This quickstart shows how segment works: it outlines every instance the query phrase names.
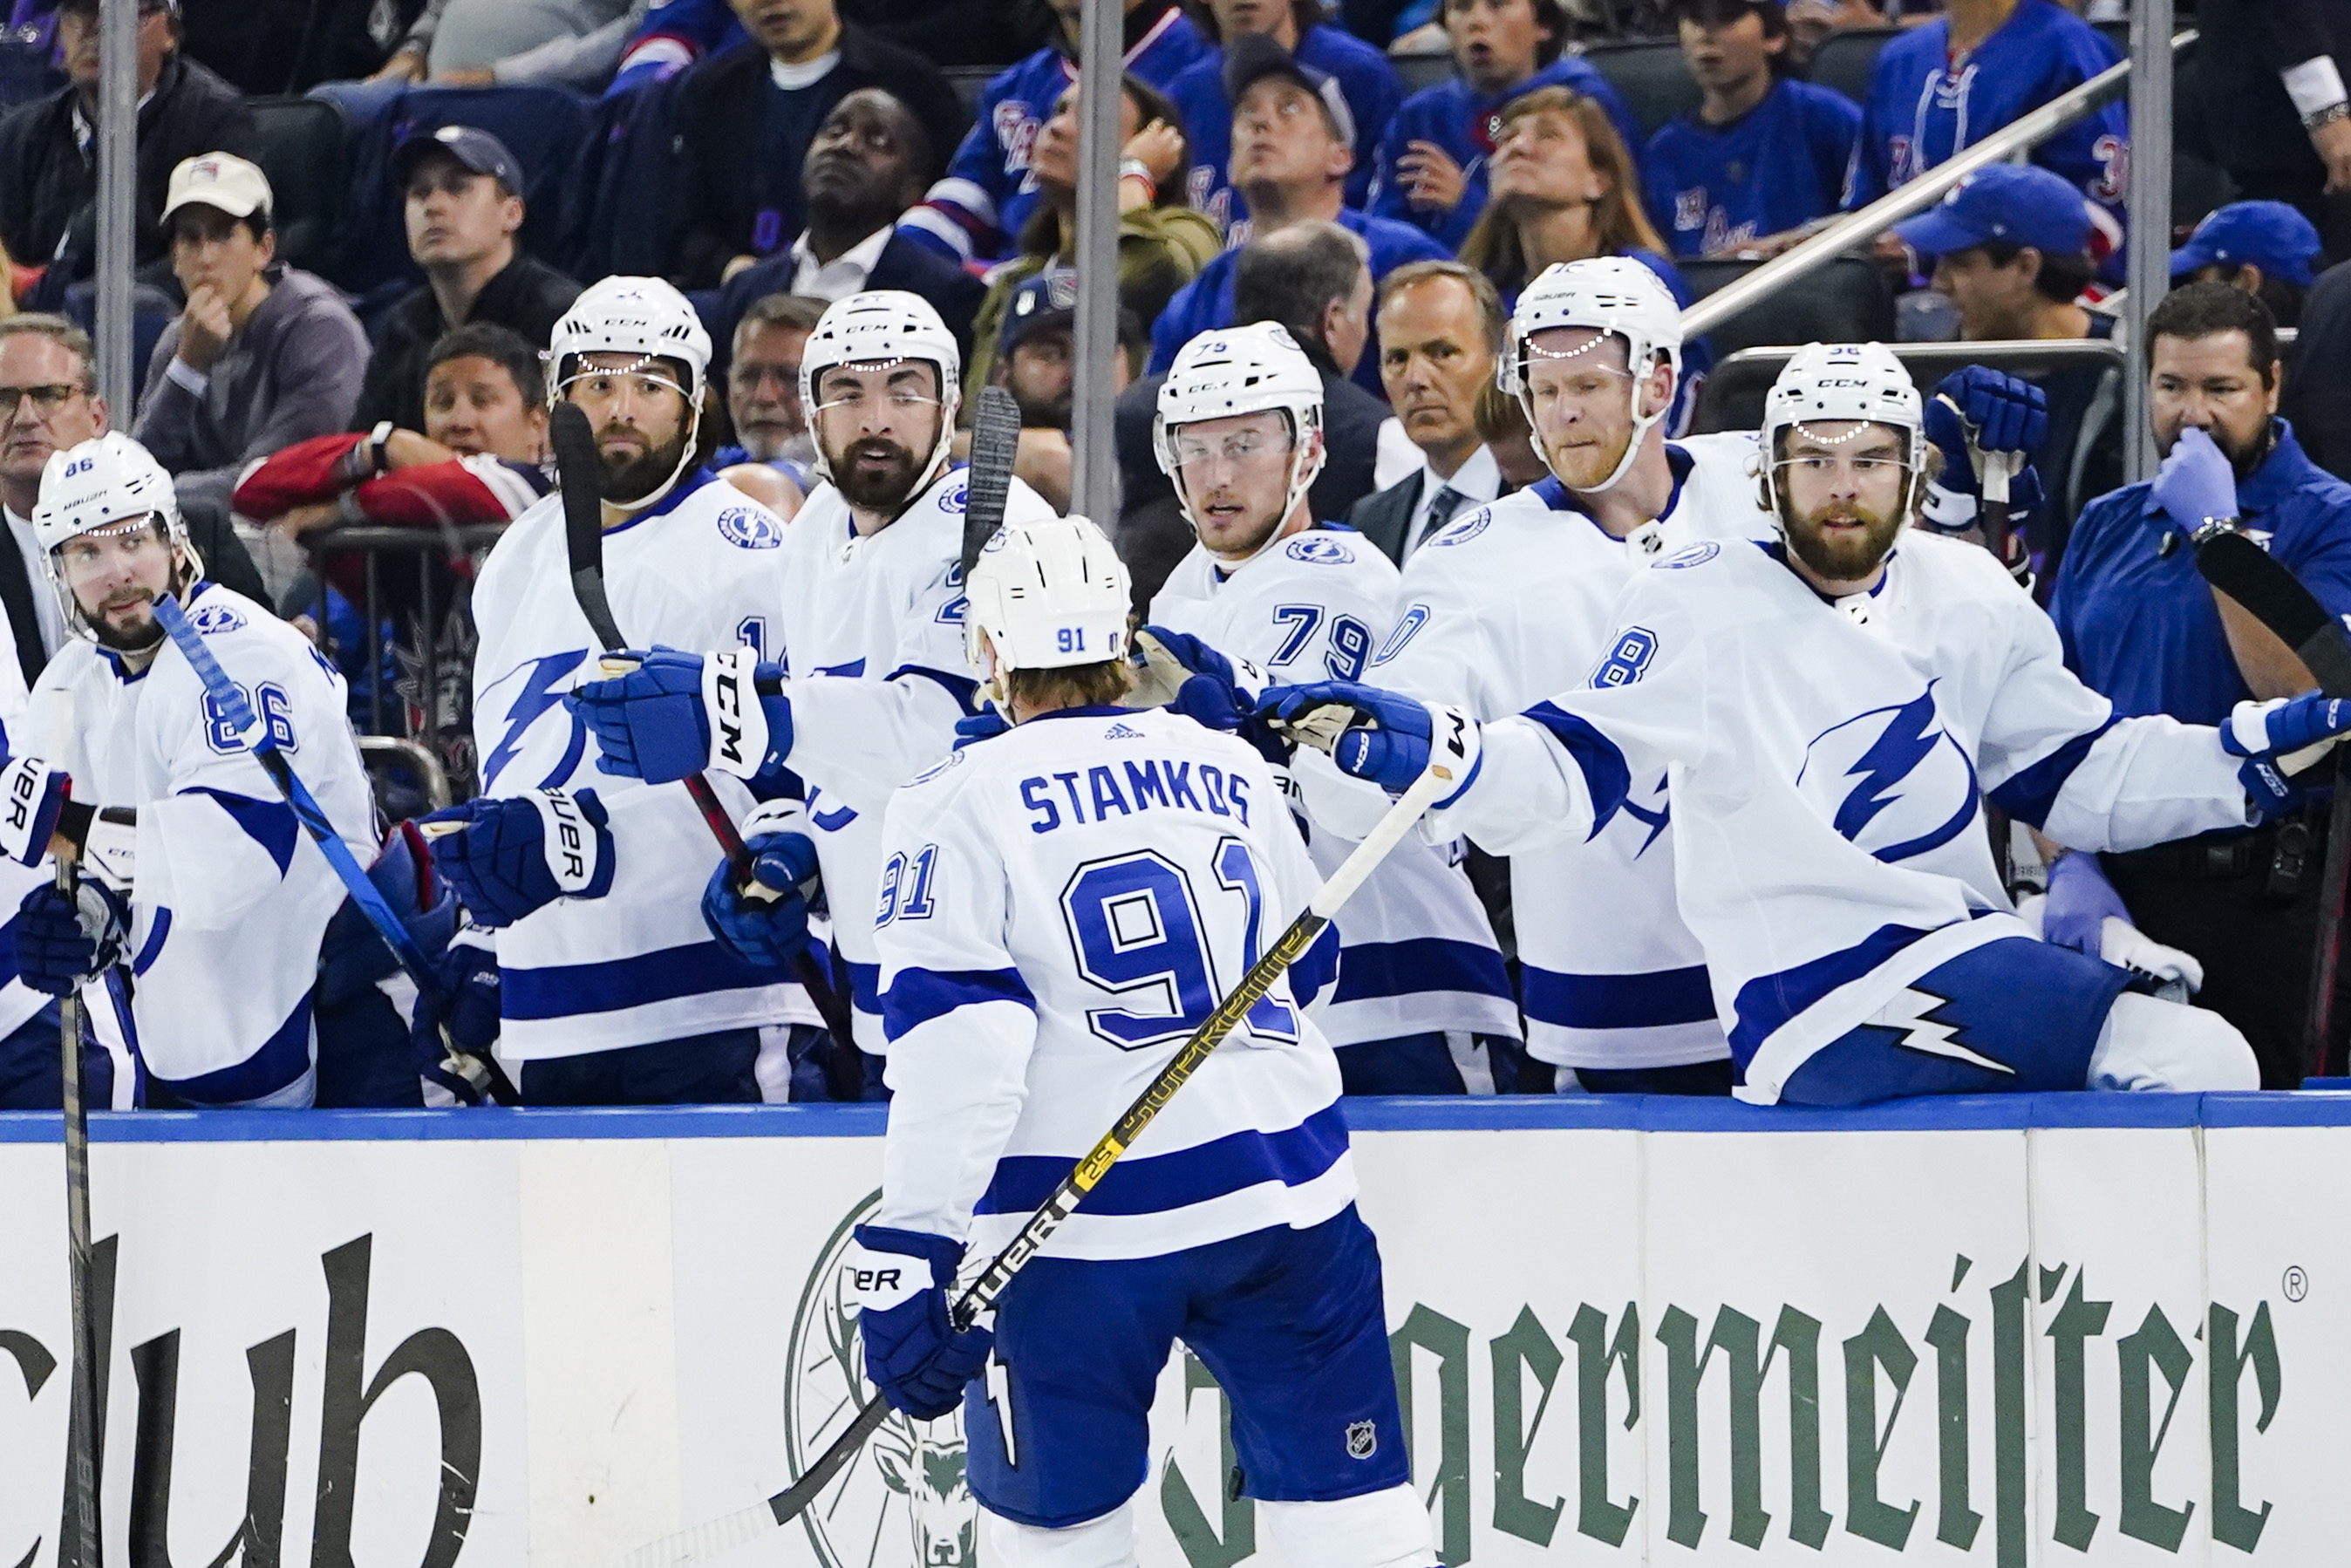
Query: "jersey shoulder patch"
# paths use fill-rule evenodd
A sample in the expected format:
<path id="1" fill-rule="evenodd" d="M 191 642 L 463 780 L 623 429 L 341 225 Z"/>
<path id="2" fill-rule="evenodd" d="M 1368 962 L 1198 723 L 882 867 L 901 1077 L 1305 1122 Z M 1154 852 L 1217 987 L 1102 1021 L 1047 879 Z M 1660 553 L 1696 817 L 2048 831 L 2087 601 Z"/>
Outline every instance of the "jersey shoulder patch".
<path id="1" fill-rule="evenodd" d="M 951 482 L 938 496 L 937 507 L 942 513 L 963 514 L 968 509 L 968 480 L 963 471 L 958 471 L 952 478 Z"/>
<path id="2" fill-rule="evenodd" d="M 1345 542 L 1333 538 L 1309 533 L 1291 539 L 1285 547 L 1285 553 L 1291 559 L 1313 564 L 1348 564 L 1356 559 L 1353 551 Z"/>
<path id="3" fill-rule="evenodd" d="M 1721 551 L 1719 542 L 1709 540 L 1688 545 L 1667 555 L 1652 563 L 1652 570 L 1682 570 L 1698 566 L 1715 558 Z"/>
<path id="4" fill-rule="evenodd" d="M 215 601 L 199 605 L 187 619 L 200 633 L 211 635 L 225 633 L 242 629 L 247 624 L 246 617 L 231 605 Z"/>
<path id="5" fill-rule="evenodd" d="M 1491 507 L 1482 507 L 1474 512 L 1448 525 L 1434 538 L 1426 542 L 1431 547 L 1453 547 L 1466 544 L 1486 531 L 1493 521 Z"/>
<path id="6" fill-rule="evenodd" d="M 947 774 L 961 766 L 966 761 L 966 751 L 958 748 L 938 762 L 912 778 L 903 788 L 913 789 L 927 784 Z"/>
<path id="7" fill-rule="evenodd" d="M 782 522 L 765 508 L 752 506 L 730 506 L 720 511 L 714 521 L 721 538 L 737 548 L 752 550 L 778 549 L 783 543 L 784 532 Z"/>

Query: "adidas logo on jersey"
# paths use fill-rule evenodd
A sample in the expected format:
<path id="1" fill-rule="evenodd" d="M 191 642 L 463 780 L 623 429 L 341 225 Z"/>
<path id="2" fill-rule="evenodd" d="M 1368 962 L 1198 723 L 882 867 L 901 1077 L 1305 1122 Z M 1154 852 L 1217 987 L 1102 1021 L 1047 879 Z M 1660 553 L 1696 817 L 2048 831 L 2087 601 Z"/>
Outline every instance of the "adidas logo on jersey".
<path id="1" fill-rule="evenodd" d="M 1103 733 L 1102 739 L 1123 739 L 1146 738 L 1143 733 L 1120 721 L 1115 723 Z"/>

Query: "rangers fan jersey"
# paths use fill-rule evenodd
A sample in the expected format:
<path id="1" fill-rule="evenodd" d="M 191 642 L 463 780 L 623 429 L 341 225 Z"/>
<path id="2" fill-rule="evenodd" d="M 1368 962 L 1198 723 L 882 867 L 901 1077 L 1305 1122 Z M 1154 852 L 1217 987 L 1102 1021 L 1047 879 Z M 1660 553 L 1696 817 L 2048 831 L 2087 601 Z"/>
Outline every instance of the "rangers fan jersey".
<path id="1" fill-rule="evenodd" d="M 492 936 L 502 972 L 501 1055 L 521 1061 L 562 1057 L 804 1018 L 805 998 L 731 955 L 705 928 L 699 903 L 719 850 L 682 784 L 653 785 L 600 771 L 595 737 L 562 697 L 580 682 L 599 678 L 601 646 L 573 599 L 559 494 L 527 509 L 490 551 L 474 591 L 480 640 L 474 664 L 474 721 L 484 796 L 514 797 L 544 788 L 593 789 L 610 812 L 616 871 L 608 896 L 553 903 Z M 618 628 L 639 646 L 766 646 L 781 589 L 786 525 L 745 494 L 697 469 L 662 500 L 603 537 L 606 591 Z M 753 802 L 740 781 L 712 776 L 720 797 L 739 820 Z"/>
<path id="2" fill-rule="evenodd" d="M 896 788 L 952 751 L 956 722 L 977 711 L 977 680 L 967 663 L 961 553 L 967 491 L 966 469 L 942 474 L 886 527 L 869 536 L 856 533 L 845 498 L 829 483 L 811 494 L 788 530 L 781 557 L 779 647 L 762 643 L 764 656 L 784 664 L 794 736 L 784 762 L 805 783 L 807 808 L 834 918 L 834 936 L 849 972 L 860 1045 L 871 1051 L 883 1049 L 877 997 L 878 958 L 866 910 L 879 883 L 881 816 Z M 1040 496 L 1015 478 L 1006 506 L 1007 523 L 1043 520 L 1055 515 Z"/>
<path id="3" fill-rule="evenodd" d="M 1746 1099 L 1768 1103 L 1810 1055 L 1888 1006 L 1918 976 L 1985 942 L 2030 933 L 2010 911 L 1990 853 L 1983 800 L 2077 850 L 2127 850 L 2249 822 L 2238 766 L 2212 731 L 2159 716 L 2123 719 L 2064 668 L 2054 627 L 1982 549 L 1912 532 L 1904 536 L 1877 589 L 1830 603 L 1784 564 L 1778 545 L 1708 539 L 1662 557 L 1628 585 L 1595 680 L 1488 727 L 1479 779 L 1429 830 L 1468 834 L 1500 852 L 1555 851 L 1562 875 L 1606 860 L 1605 847 L 1647 779 L 1670 776 L 1678 908 L 1699 942 Z M 1924 1016 L 1904 1045 L 1932 1051 L 1942 1040 Z"/>
<path id="4" fill-rule="evenodd" d="M 1168 711 L 1102 708 L 1062 710 L 956 753 L 889 802 L 877 939 L 883 956 L 892 1104 L 877 1224 L 969 1240 L 981 1256 L 1003 1246 L 1307 903 L 1318 883 L 1272 773 L 1249 746 Z M 1055 1255 L 1093 1260 L 1158 1256 L 1276 1226 L 1308 1228 L 1342 1211 L 1356 1192 L 1333 1054 L 1304 1010 L 1328 974 L 1336 936 L 1328 926 L 1053 1236 Z"/>
<path id="5" fill-rule="evenodd" d="M 1243 196 L 1228 183 L 1233 108 L 1227 99 L 1223 81 L 1224 50 L 1212 46 L 1165 89 L 1181 116 L 1193 162 L 1186 175 L 1187 204 L 1209 216 L 1233 245 L 1245 242 L 1247 208 Z M 1355 125 L 1354 162 L 1344 186 L 1344 205 L 1360 209 L 1369 198 L 1378 142 L 1403 95 L 1384 52 L 1333 24 L 1306 27 L 1293 54 L 1297 61 L 1334 77 Z"/>
<path id="6" fill-rule="evenodd" d="M 1428 1031 L 1455 1030 L 1519 1038 L 1517 1009 L 1502 957 L 1483 909 L 1449 849 L 1406 841 L 1383 861 L 1346 908 L 1337 981 L 1320 1024 L 1333 1044 L 1341 1047 Z M 1229 657 L 1249 660 L 1275 683 L 1363 678 L 1377 639 L 1395 620 L 1398 574 L 1387 559 L 1350 530 L 1312 529 L 1276 542 L 1238 569 L 1228 570 L 1199 545 L 1177 565 L 1151 605 L 1150 623 L 1193 634 Z M 1323 875 L 1334 871 L 1356 844 L 1330 824 L 1314 822 L 1308 835 L 1312 859 Z M 1321 753 L 1303 747 L 1296 766 L 1328 770 L 1337 785 L 1348 785 Z"/>
<path id="7" fill-rule="evenodd" d="M 1674 119 L 1651 139 L 1640 163 L 1645 197 L 1650 218 L 1676 256 L 1691 257 L 1730 249 L 1798 226 L 1838 210 L 1859 131 L 1862 112 L 1841 93 L 1801 81 L 1782 78 L 1755 108 L 1727 125 L 1708 125 L 1695 110 Z"/>
<path id="8" fill-rule="evenodd" d="M 232 730 L 176 646 L 166 641 L 141 672 L 91 642 L 74 639 L 58 650 L 36 684 L 25 748 L 68 770 L 77 802 L 137 810 L 132 922 L 123 956 L 133 975 L 131 1019 L 147 1073 L 194 1104 L 308 1105 L 315 1049 L 311 1003 L 322 936 L 346 890 L 239 735 Z M 186 601 L 189 619 L 362 865 L 375 857 L 373 800 L 345 716 L 346 686 L 302 635 L 263 607 L 219 585 L 200 581 Z M 70 713 L 71 733 L 53 732 Z"/>

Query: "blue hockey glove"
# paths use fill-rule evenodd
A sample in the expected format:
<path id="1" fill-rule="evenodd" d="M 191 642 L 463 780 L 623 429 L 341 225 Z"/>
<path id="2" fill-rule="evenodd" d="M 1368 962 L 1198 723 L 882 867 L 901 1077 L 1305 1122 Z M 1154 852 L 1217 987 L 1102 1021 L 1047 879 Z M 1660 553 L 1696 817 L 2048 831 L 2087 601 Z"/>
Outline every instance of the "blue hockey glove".
<path id="1" fill-rule="evenodd" d="M 2288 699 L 2240 703 L 2219 729 L 2220 741 L 2229 754 L 2247 759 L 2239 772 L 2249 800 L 2265 821 L 2293 808 L 2303 797 L 2296 783 L 2345 733 L 2351 733 L 2351 702 L 2312 693 Z"/>
<path id="2" fill-rule="evenodd" d="M 781 679 L 778 665 L 760 665 L 747 648 L 708 656 L 656 647 L 652 653 L 613 655 L 640 661 L 635 667 L 621 676 L 585 683 L 565 698 L 596 737 L 600 751 L 599 771 L 658 783 L 676 781 L 706 769 L 748 779 L 779 767 L 792 747 L 789 701 L 780 694 L 762 699 L 756 691 L 758 678 Z"/>
<path id="3" fill-rule="evenodd" d="M 1190 634 L 1146 626 L 1134 634 L 1130 656 L 1136 681 L 1126 706 L 1165 706 L 1210 728 L 1235 735 L 1252 745 L 1272 767 L 1286 768 L 1291 752 L 1288 741 L 1255 711 L 1267 681 L 1261 671 L 1245 660 L 1234 660 Z"/>
<path id="4" fill-rule="evenodd" d="M 1399 794 L 1411 787 L 1430 766 L 1440 724 L 1461 758 L 1459 785 L 1435 804 L 1439 809 L 1457 800 L 1474 777 L 1480 760 L 1480 727 L 1458 709 L 1436 706 L 1382 689 L 1354 683 L 1332 682 L 1268 689 L 1257 710 L 1298 738 L 1328 750 L 1341 771 Z"/>
<path id="5" fill-rule="evenodd" d="M 0 770 L 0 853 L 28 866 L 37 865 L 47 853 L 69 792 L 69 777 L 36 757 L 7 758 Z"/>
<path id="6" fill-rule="evenodd" d="M 420 994 L 412 1016 L 411 1042 L 413 1058 L 420 1074 L 444 1085 L 461 1100 L 472 1101 L 480 1093 L 478 1087 L 449 1070 L 449 1050 L 486 1060 L 500 1031 L 500 973 L 495 951 L 461 938 L 430 961 L 443 992 L 438 1009 Z"/>
<path id="7" fill-rule="evenodd" d="M 1967 487 L 1972 492 L 1975 478 L 1970 460 L 1970 432 L 1974 448 L 1987 452 L 2025 453 L 2036 448 L 2045 436 L 2049 419 L 2045 392 L 2031 382 L 1982 366 L 1969 366 L 1946 377 L 1938 386 L 1925 412 L 1925 435 L 1945 455 L 1947 481 L 1954 472 L 1966 476 Z"/>
<path id="8" fill-rule="evenodd" d="M 843 1264 L 861 1305 L 859 1322 L 869 1378 L 894 1408 L 915 1419 L 933 1420 L 959 1407 L 966 1384 L 981 1373 L 993 1344 L 993 1332 L 980 1327 L 955 1333 L 949 1319 L 949 1295 L 966 1248 L 946 1239 L 888 1228 L 860 1225 Z"/>
<path id="9" fill-rule="evenodd" d="M 515 798 L 479 798 L 423 818 L 434 867 L 454 887 L 476 924 L 493 929 L 510 925 L 559 897 L 600 898 L 611 890 L 614 872 L 614 843 L 606 811 L 591 789 L 570 792 L 545 789 Z M 432 826 L 455 823 L 456 831 L 434 835 Z"/>
<path id="10" fill-rule="evenodd" d="M 956 739 L 954 748 L 958 751 L 967 747 L 1008 732 L 1013 726 L 991 705 L 976 714 L 968 715 L 955 724 Z"/>
<path id="11" fill-rule="evenodd" d="M 123 897 L 92 879 L 81 878 L 73 895 L 47 882 L 25 895 L 16 920 L 15 944 L 18 976 L 31 988 L 56 996 L 68 996 L 83 982 L 118 962 L 132 915 Z"/>
<path id="12" fill-rule="evenodd" d="M 819 868 L 815 841 L 800 831 L 777 831 L 747 837 L 746 844 L 753 858 L 752 879 L 757 890 L 746 894 L 737 892 L 731 865 L 722 862 L 707 883 L 700 908 L 706 925 L 722 946 L 749 964 L 780 971 L 788 967 L 809 942 L 807 889 L 814 884 Z"/>
<path id="13" fill-rule="evenodd" d="M 2182 429 L 2170 453 L 2163 459 L 2151 486 L 2150 497 L 2177 525 L 2192 531 L 2208 519 L 2235 517 L 2240 514 L 2233 465 L 2207 432 L 2198 427 Z"/>
<path id="14" fill-rule="evenodd" d="M 2129 922 L 2129 915 L 2119 895 L 2103 872 L 2096 854 L 2078 852 L 2061 856 L 2048 873 L 2047 894 L 2042 915 L 2044 940 L 2097 957 L 2102 952 L 2104 921 L 2110 916 Z"/>

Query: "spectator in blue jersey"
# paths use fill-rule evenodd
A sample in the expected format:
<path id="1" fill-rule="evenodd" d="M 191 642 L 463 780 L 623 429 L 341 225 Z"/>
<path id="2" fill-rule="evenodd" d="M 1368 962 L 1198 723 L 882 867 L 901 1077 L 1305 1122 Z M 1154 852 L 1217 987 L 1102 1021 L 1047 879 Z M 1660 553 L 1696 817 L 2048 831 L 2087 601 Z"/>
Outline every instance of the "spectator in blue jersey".
<path id="1" fill-rule="evenodd" d="M 2263 200 L 2230 203 L 2204 217 L 2185 243 L 2171 253 L 2170 273 L 2175 284 L 2182 280 L 2224 282 L 2259 296 L 2280 328 L 2296 327 L 2321 260 L 2321 237 L 2315 226 L 2296 207 L 2283 202 Z"/>
<path id="2" fill-rule="evenodd" d="M 1949 0 L 1943 15 L 1889 41 L 1876 57 L 1845 206 L 1858 209 L 2117 63 L 2114 46 L 2078 16 L 2050 0 Z M 2099 235 L 2095 249 L 2102 264 L 2121 248 L 2129 139 L 2125 105 L 2117 98 L 2034 148 L 2032 162 L 2064 178 L 2097 204 Z"/>
<path id="3" fill-rule="evenodd" d="M 1398 109 L 1379 145 L 1369 210 L 1379 216 L 1414 224 L 1456 252 L 1466 240 L 1487 201 L 1488 169 L 1503 106 L 1519 94 L 1544 87 L 1564 86 L 1600 101 L 1627 148 L 1639 144 L 1638 126 L 1620 95 L 1597 69 L 1580 57 L 1562 54 L 1569 26 L 1558 0 L 1446 0 L 1444 18 L 1458 74 L 1453 79 L 1413 95 Z"/>
<path id="4" fill-rule="evenodd" d="M 946 174 L 901 224 L 904 231 L 957 261 L 997 258 L 1016 245 L 1042 195 L 1030 168 L 1034 145 L 1045 120 L 1077 75 L 1074 60 L 1080 37 L 1081 0 L 1049 0 L 1059 24 L 1054 41 L 988 81 L 980 97 L 975 124 L 955 152 Z M 1124 72 L 1162 91 L 1210 47 L 1175 0 L 1124 0 Z"/>
<path id="5" fill-rule="evenodd" d="M 1374 285 L 1395 267 L 1415 260 L 1444 258 L 1443 249 L 1411 225 L 1363 214 L 1344 205 L 1343 185 L 1353 162 L 1353 126 L 1335 78 L 1292 57 L 1264 34 L 1237 39 L 1225 54 L 1226 90 L 1234 106 L 1232 177 L 1251 212 L 1252 238 L 1262 239 L 1293 224 L 1314 220 L 1334 222 L 1360 236 L 1366 246 Z M 1176 296 L 1153 326 L 1151 371 L 1162 374 L 1184 344 L 1201 332 L 1232 324 L 1235 251 L 1226 251 Z M 1355 382 L 1376 396 L 1384 396 L 1374 355 L 1355 367 Z"/>
<path id="6" fill-rule="evenodd" d="M 1186 178 L 1186 198 L 1237 242 L 1246 236 L 1247 205 L 1228 180 L 1232 106 L 1224 88 L 1223 45 L 1248 35 L 1265 34 L 1298 58 L 1332 77 L 1353 119 L 1354 165 L 1345 183 L 1345 204 L 1361 208 L 1369 199 L 1376 147 L 1403 95 L 1383 52 L 1324 20 L 1319 0 L 1206 0 L 1203 16 L 1215 48 L 1179 75 L 1167 88 L 1191 139 L 1191 163 Z"/>
<path id="7" fill-rule="evenodd" d="M 861 89 L 880 88 L 913 111 L 933 150 L 955 146 L 968 123 L 945 76 L 926 59 L 840 19 L 834 0 L 732 0 L 751 37 L 696 67 L 676 99 L 676 178 L 671 206 L 677 278 L 682 287 L 711 288 L 789 246 L 807 225 L 800 174 L 809 149 L 835 105 Z"/>
<path id="8" fill-rule="evenodd" d="M 1683 54 L 1702 93 L 1700 107 L 1661 128 L 1648 143 L 1640 164 L 1649 217 L 1677 257 L 1721 254 L 1804 225 L 1837 209 L 1861 124 L 1861 110 L 1843 95 L 1789 77 L 1787 19 L 1779 0 L 1677 0 L 1673 8 Z"/>
<path id="9" fill-rule="evenodd" d="M 2164 713 L 2189 724 L 2220 723 L 2238 702 L 2298 694 L 2315 684 L 2284 645 L 2220 601 L 2198 575 L 2189 535 L 2208 518 L 2235 518 L 2338 617 L 2351 611 L 2351 487 L 2313 465 L 2277 409 L 2282 377 L 2274 326 L 2257 297 L 2221 284 L 2202 281 L 2174 291 L 2147 320 L 2149 420 L 2164 460 L 2154 480 L 2116 490 L 2085 509 L 2059 573 L 2051 607 L 2069 665 L 2126 716 Z M 2124 854 L 2065 854 L 2053 865 L 2043 925 L 2050 939 L 2094 952 L 2105 917 L 2124 917 L 2155 940 L 2192 953 L 2204 966 L 2199 1001 L 2234 1022 L 2255 1049 L 2266 1088 L 2296 1086 L 2325 850 L 2325 810 L 2305 807 L 2252 828 Z"/>

